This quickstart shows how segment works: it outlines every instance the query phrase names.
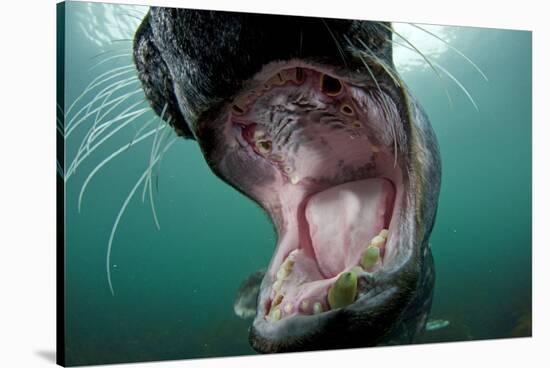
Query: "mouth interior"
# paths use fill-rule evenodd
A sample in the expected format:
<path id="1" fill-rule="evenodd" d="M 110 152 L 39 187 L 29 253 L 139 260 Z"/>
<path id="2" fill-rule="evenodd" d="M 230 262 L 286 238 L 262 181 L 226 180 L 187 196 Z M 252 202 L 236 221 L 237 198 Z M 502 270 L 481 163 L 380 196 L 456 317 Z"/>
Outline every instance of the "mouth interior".
<path id="1" fill-rule="evenodd" d="M 258 89 L 236 98 L 233 108 L 229 134 L 233 134 L 236 149 L 243 151 L 263 168 L 268 167 L 274 178 L 272 183 L 258 190 L 256 197 L 271 214 L 278 231 L 279 238 L 277 248 L 267 273 L 260 293 L 258 318 L 274 324 L 297 315 L 316 315 L 352 304 L 365 292 L 366 275 L 377 273 L 393 255 L 399 228 L 393 219 L 398 217 L 402 193 L 402 179 L 388 117 L 395 108 L 381 97 L 376 98 L 366 86 L 358 86 L 318 70 L 299 66 L 281 70 L 260 84 Z"/>
<path id="2" fill-rule="evenodd" d="M 374 178 L 344 183 L 315 194 L 306 199 L 297 214 L 299 233 L 299 242 L 297 247 L 290 251 L 277 266 L 271 268 L 273 281 L 270 296 L 266 301 L 264 311 L 266 319 L 274 322 L 298 314 L 317 314 L 340 307 L 343 302 L 330 300 L 331 288 L 337 289 L 342 287 L 335 286 L 340 278 L 351 277 L 355 279 L 364 273 L 375 273 L 382 267 L 389 237 L 388 229 L 391 223 L 396 193 L 394 186 L 390 180 L 382 178 Z M 354 301 L 357 297 L 358 292 L 356 287 L 349 292 L 343 291 L 343 299 Z"/>

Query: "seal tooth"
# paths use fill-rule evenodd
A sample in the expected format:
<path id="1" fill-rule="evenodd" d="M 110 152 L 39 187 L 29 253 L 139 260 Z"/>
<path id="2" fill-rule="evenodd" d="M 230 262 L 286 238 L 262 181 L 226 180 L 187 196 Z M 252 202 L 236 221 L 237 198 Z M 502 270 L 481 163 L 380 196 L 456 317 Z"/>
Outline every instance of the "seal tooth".
<path id="1" fill-rule="evenodd" d="M 271 152 L 272 146 L 272 142 L 269 140 L 259 139 L 261 140 L 256 141 L 256 143 L 255 144 L 258 150 L 261 154 L 267 154 Z"/>
<path id="2" fill-rule="evenodd" d="M 355 274 L 357 276 L 358 276 L 364 272 L 364 269 L 360 266 L 355 266 L 349 271 Z"/>
<path id="3" fill-rule="evenodd" d="M 298 249 L 294 249 L 294 250 L 290 252 L 287 258 L 288 259 L 293 262 L 295 262 L 295 259 L 299 252 L 299 250 Z"/>
<path id="4" fill-rule="evenodd" d="M 280 268 L 277 273 L 277 280 L 281 281 L 285 279 L 289 274 L 288 270 L 284 268 Z"/>
<path id="5" fill-rule="evenodd" d="M 280 290 L 282 286 L 282 280 L 276 280 L 273 285 L 273 290 L 278 291 L 276 292 L 280 291 Z"/>
<path id="6" fill-rule="evenodd" d="M 389 233 L 388 229 L 382 229 L 379 234 L 382 238 L 387 239 L 389 234 Z"/>
<path id="7" fill-rule="evenodd" d="M 282 162 L 284 159 L 282 155 L 277 153 L 270 155 L 270 159 L 276 162 Z"/>
<path id="8" fill-rule="evenodd" d="M 370 245 L 366 250 L 363 255 L 361 259 L 361 266 L 365 269 L 369 269 L 373 267 L 377 263 L 380 258 L 380 250 L 378 247 Z"/>
<path id="9" fill-rule="evenodd" d="M 272 309 L 276 307 L 281 303 L 283 299 L 283 295 L 281 294 L 277 294 L 273 300 L 271 307 Z"/>
<path id="10" fill-rule="evenodd" d="M 313 305 L 313 313 L 315 314 L 319 314 L 323 312 L 323 308 L 320 302 L 315 302 Z"/>
<path id="11" fill-rule="evenodd" d="M 290 178 L 291 183 L 294 185 L 297 185 L 295 184 L 299 183 L 300 179 L 298 175 L 291 175 Z"/>
<path id="12" fill-rule="evenodd" d="M 386 238 L 385 238 L 380 235 L 376 235 L 371 241 L 370 244 L 373 246 L 378 247 L 382 247 L 384 244 L 386 240 Z"/>
<path id="13" fill-rule="evenodd" d="M 293 305 L 290 303 L 286 303 L 284 307 L 284 311 L 286 314 L 290 314 L 293 310 Z"/>
<path id="14" fill-rule="evenodd" d="M 266 133 L 264 129 L 262 128 L 256 128 L 254 131 L 253 136 L 253 140 L 256 141 L 260 139 L 265 137 Z"/>
<path id="15" fill-rule="evenodd" d="M 305 299 L 301 302 L 300 306 L 300 310 L 304 313 L 310 314 L 309 313 L 311 312 L 309 308 L 310 308 L 310 304 L 309 300 Z"/>
<path id="16" fill-rule="evenodd" d="M 291 272 L 294 264 L 294 260 L 289 257 L 281 264 L 281 265 L 277 273 L 277 279 L 283 281 Z"/>
<path id="17" fill-rule="evenodd" d="M 352 272 L 342 272 L 328 292 L 328 303 L 331 309 L 343 308 L 353 303 L 356 297 L 357 293 L 357 275 Z"/>
<path id="18" fill-rule="evenodd" d="M 281 310 L 278 308 L 277 308 L 273 310 L 271 314 L 271 318 L 273 321 L 277 321 L 280 320 L 281 316 Z"/>

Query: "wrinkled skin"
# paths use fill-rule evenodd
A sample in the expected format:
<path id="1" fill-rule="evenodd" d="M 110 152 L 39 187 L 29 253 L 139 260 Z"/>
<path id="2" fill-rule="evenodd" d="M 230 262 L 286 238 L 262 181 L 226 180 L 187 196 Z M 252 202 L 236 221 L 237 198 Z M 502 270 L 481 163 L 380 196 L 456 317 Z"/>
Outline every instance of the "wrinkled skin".
<path id="1" fill-rule="evenodd" d="M 245 308 L 257 306 L 249 337 L 252 347 L 261 353 L 366 346 L 414 341 L 415 335 L 424 328 L 431 304 L 434 279 L 433 262 L 428 241 L 434 223 L 440 184 L 440 162 L 436 140 L 427 118 L 395 71 L 392 60 L 391 25 L 376 22 L 158 8 L 152 8 L 135 34 L 134 58 L 146 97 L 155 111 L 182 137 L 197 140 L 213 173 L 260 205 L 269 215 L 277 231 L 278 244 L 263 279 L 257 273 L 241 292 L 236 304 L 245 317 Z M 335 293 L 346 305 L 332 308 L 327 296 L 339 276 L 353 271 L 357 286 Z M 365 248 L 379 247 L 368 262 L 363 259 Z"/>

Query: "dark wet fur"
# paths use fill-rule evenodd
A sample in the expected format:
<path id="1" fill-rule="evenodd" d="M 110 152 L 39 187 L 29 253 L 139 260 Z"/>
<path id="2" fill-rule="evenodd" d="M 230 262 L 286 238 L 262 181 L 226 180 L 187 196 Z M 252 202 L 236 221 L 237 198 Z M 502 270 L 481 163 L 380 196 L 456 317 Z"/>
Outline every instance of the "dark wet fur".
<path id="1" fill-rule="evenodd" d="M 333 38 L 342 35 L 367 37 L 372 50 L 385 59 L 391 59 L 391 47 L 384 40 L 391 37 L 385 29 L 368 22 L 353 20 L 327 19 L 323 21 L 319 18 L 164 8 L 152 8 L 135 34 L 134 59 L 148 99 L 158 114 L 166 103 L 169 111 L 164 115 L 169 118 L 179 134 L 187 138 L 193 137 L 188 125 L 196 126 L 198 116 L 211 111 L 216 111 L 229 99 L 244 87 L 244 83 L 260 70 L 266 64 L 273 61 L 299 58 L 303 60 L 337 66 L 344 64 L 351 69 L 362 68 L 361 61 L 342 54 Z M 185 94 L 185 100 L 181 105 L 181 114 L 177 106 L 173 82 L 177 83 Z M 339 46 L 343 48 L 344 39 L 340 37 L 337 41 Z"/>

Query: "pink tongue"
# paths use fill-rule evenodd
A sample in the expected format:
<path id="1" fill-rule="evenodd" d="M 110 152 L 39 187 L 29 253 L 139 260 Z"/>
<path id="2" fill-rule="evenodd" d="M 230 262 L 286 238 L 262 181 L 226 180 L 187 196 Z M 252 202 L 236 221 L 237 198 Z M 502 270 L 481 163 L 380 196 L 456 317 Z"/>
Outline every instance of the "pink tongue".
<path id="1" fill-rule="evenodd" d="M 393 187 L 387 180 L 378 178 L 343 184 L 326 190 L 311 197 L 307 205 L 305 214 L 309 227 L 312 244 L 321 273 L 328 278 L 333 277 L 345 270 L 349 269 L 359 263 L 359 258 L 370 241 L 385 225 L 386 211 L 391 210 L 391 206 L 386 205 L 393 200 Z"/>

